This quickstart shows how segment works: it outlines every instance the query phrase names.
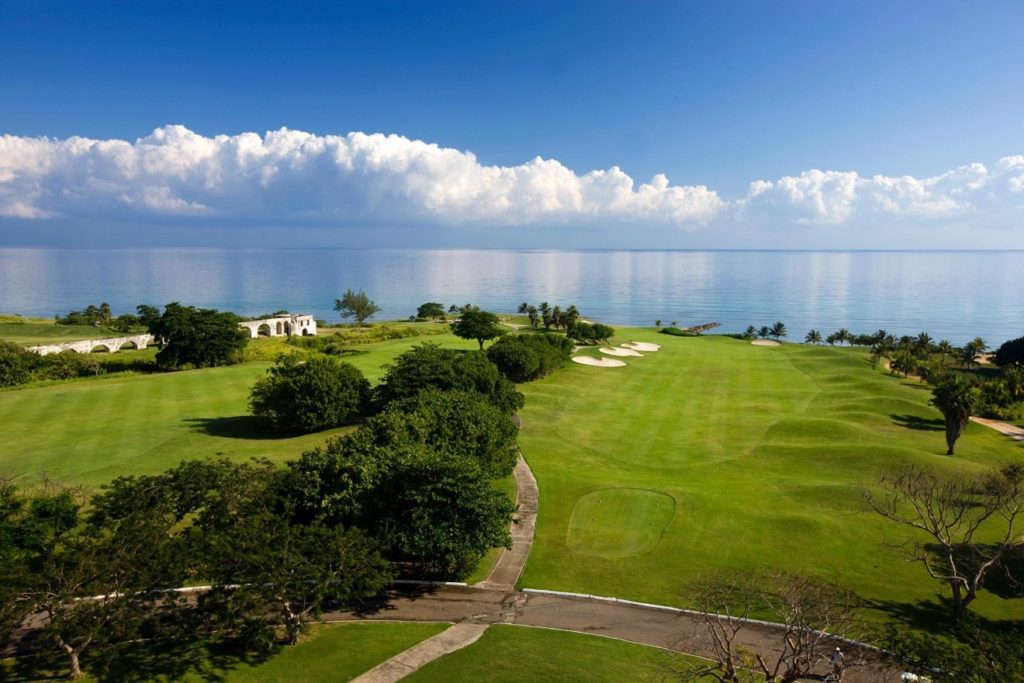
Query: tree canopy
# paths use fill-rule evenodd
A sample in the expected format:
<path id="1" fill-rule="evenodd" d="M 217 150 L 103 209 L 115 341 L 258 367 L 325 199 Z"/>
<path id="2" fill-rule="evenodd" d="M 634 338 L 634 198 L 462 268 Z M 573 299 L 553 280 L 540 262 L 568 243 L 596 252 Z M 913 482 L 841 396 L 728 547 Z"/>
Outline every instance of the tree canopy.
<path id="1" fill-rule="evenodd" d="M 566 333 L 568 337 L 580 343 L 589 344 L 595 344 L 609 339 L 615 334 L 615 330 L 609 326 L 597 323 L 587 323 L 578 321 L 569 326 Z"/>
<path id="2" fill-rule="evenodd" d="M 503 375 L 514 382 L 526 382 L 540 378 L 564 366 L 570 359 L 573 347 L 571 340 L 562 335 L 546 333 L 505 335 L 487 350 L 487 356 L 498 368 Z"/>
<path id="3" fill-rule="evenodd" d="M 995 363 L 1004 368 L 1013 365 L 1024 365 L 1024 336 L 1005 342 L 996 350 L 993 359 Z"/>
<path id="4" fill-rule="evenodd" d="M 462 313 L 459 319 L 452 323 L 453 333 L 460 338 L 477 340 L 481 351 L 485 341 L 505 334 L 507 330 L 500 324 L 500 319 L 496 314 L 474 308 L 469 308 Z"/>
<path id="5" fill-rule="evenodd" d="M 417 346 L 399 356 L 389 368 L 375 391 L 376 398 L 383 405 L 398 400 L 414 398 L 423 390 L 429 388 L 470 391 L 480 394 L 505 413 L 511 413 L 524 405 L 524 399 L 511 382 L 500 374 L 496 366 L 482 352 L 467 352 L 441 348 L 435 344 L 426 343 Z"/>
<path id="6" fill-rule="evenodd" d="M 440 318 L 445 316 L 445 309 L 443 304 L 435 302 L 428 302 L 421 305 L 417 308 L 416 317 L 419 318 Z"/>
<path id="7" fill-rule="evenodd" d="M 335 299 L 334 310 L 338 312 L 343 319 L 355 318 L 357 324 L 362 325 L 366 320 L 382 310 L 376 303 L 369 299 L 368 295 L 362 289 L 354 291 L 348 288 L 341 299 Z"/>
<path id="8" fill-rule="evenodd" d="M 357 368 L 336 358 L 323 355 L 315 355 L 300 359 L 294 355 L 282 355 L 275 366 L 268 369 L 268 375 L 258 380 L 251 390 L 250 405 L 253 415 L 269 419 L 278 430 L 293 433 L 307 433 L 349 424 L 361 416 L 367 409 L 370 398 L 370 384 Z"/>
<path id="9" fill-rule="evenodd" d="M 150 324 L 150 331 L 164 346 L 156 355 L 158 366 L 165 368 L 177 368 L 187 365 L 195 367 L 210 367 L 237 362 L 247 343 L 247 335 L 238 325 L 239 319 L 235 314 L 211 309 L 199 309 L 174 302 L 167 305 L 161 317 Z"/>

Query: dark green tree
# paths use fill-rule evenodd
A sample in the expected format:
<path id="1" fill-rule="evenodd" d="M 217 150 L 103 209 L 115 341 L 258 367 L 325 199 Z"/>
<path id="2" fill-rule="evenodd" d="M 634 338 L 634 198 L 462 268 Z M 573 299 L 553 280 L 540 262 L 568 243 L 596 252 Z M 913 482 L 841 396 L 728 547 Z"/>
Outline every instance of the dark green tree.
<path id="1" fill-rule="evenodd" d="M 573 344 L 570 339 L 564 336 L 550 333 L 505 335 L 487 350 L 487 356 L 498 368 L 503 375 L 514 382 L 525 382 L 538 379 L 564 366 L 571 357 Z"/>
<path id="2" fill-rule="evenodd" d="M 971 416 L 977 408 L 979 397 L 977 390 L 967 378 L 957 375 L 950 377 L 933 389 L 933 395 L 932 404 L 936 406 L 944 416 L 946 426 L 945 431 L 947 447 L 947 455 L 954 455 L 954 445 L 966 427 Z"/>
<path id="3" fill-rule="evenodd" d="M 384 442 L 371 424 L 359 429 L 351 438 L 331 440 L 325 448 L 306 453 L 290 467 L 291 480 L 302 513 L 313 519 L 323 519 L 326 524 L 338 523 L 371 529 L 389 558 L 415 564 L 431 575 L 452 578 L 464 577 L 488 549 L 509 544 L 509 527 L 514 507 L 509 498 L 492 487 L 486 472 L 474 458 L 457 457 L 425 444 L 419 437 L 422 417 L 393 413 L 373 419 L 387 425 Z M 406 429 L 401 426 L 403 420 L 411 423 Z"/>
<path id="4" fill-rule="evenodd" d="M 781 337 L 787 336 L 787 332 L 785 324 L 781 321 L 777 321 L 772 325 L 771 330 L 771 334 L 777 342 Z"/>
<path id="5" fill-rule="evenodd" d="M 416 317 L 424 319 L 431 318 L 441 318 L 445 316 L 445 310 L 443 304 L 435 302 L 428 302 L 421 305 L 417 308 Z"/>
<path id="6" fill-rule="evenodd" d="M 995 352 L 993 359 L 995 363 L 1004 368 L 1014 365 L 1024 365 L 1024 337 L 1020 337 L 1003 343 Z"/>
<path id="7" fill-rule="evenodd" d="M 615 330 L 609 326 L 597 323 L 576 322 L 573 326 L 568 329 L 566 333 L 568 337 L 580 343 L 589 344 L 594 344 L 606 341 L 615 335 Z"/>
<path id="8" fill-rule="evenodd" d="M 247 334 L 238 326 L 239 318 L 232 313 L 208 309 L 199 309 L 174 302 L 167 305 L 161 317 L 150 326 L 151 334 L 164 341 L 164 346 L 156 355 L 158 366 L 165 368 L 179 368 L 185 365 L 196 367 L 210 367 L 238 362 L 247 343 Z"/>
<path id="9" fill-rule="evenodd" d="M 17 385 L 29 381 L 34 360 L 33 355 L 17 344 L 0 339 L 0 387 Z"/>
<path id="10" fill-rule="evenodd" d="M 367 427 L 374 437 L 374 442 L 379 445 L 398 443 L 404 437 L 410 437 L 414 442 L 423 444 L 452 457 L 465 457 L 477 461 L 488 478 L 496 479 L 508 476 L 512 473 L 517 458 L 518 448 L 516 442 L 518 430 L 510 417 L 488 402 L 479 400 L 479 395 L 473 392 L 426 389 L 413 398 L 391 404 L 384 415 L 367 423 Z"/>
<path id="11" fill-rule="evenodd" d="M 200 606 L 214 632 L 230 638 L 246 649 L 269 649 L 275 642 L 275 625 L 283 623 L 288 644 L 296 644 L 305 625 L 327 605 L 348 606 L 375 594 L 390 582 L 390 568 L 380 555 L 375 543 L 358 530 L 316 522 L 298 524 L 290 513 L 291 504 L 280 484 L 285 475 L 269 466 L 246 466 L 235 469 L 229 488 L 205 500 L 192 529 L 191 541 L 202 561 L 202 574 L 213 581 L 213 589 L 200 597 Z"/>
<path id="12" fill-rule="evenodd" d="M 378 402 L 385 405 L 393 401 L 414 398 L 420 391 L 429 388 L 470 391 L 480 394 L 505 413 L 511 413 L 524 405 L 524 399 L 511 382 L 500 374 L 497 368 L 483 353 L 458 351 L 427 343 L 419 345 L 396 358 L 375 391 Z"/>
<path id="13" fill-rule="evenodd" d="M 158 320 L 161 315 L 160 310 L 156 307 L 144 304 L 136 306 L 136 311 L 141 325 L 151 330 L 152 324 Z"/>
<path id="14" fill-rule="evenodd" d="M 473 308 L 464 311 L 458 320 L 451 324 L 454 335 L 464 339 L 472 339 L 478 341 L 481 352 L 485 341 L 504 335 L 507 331 L 500 323 L 499 317 L 493 313 Z"/>
<path id="15" fill-rule="evenodd" d="M 822 343 L 822 338 L 820 333 L 817 329 L 812 329 L 806 334 L 805 339 L 805 343 L 814 344 L 816 345 Z"/>
<path id="16" fill-rule="evenodd" d="M 358 369 L 352 365 L 333 357 L 319 355 L 300 358 L 296 355 L 281 355 L 265 377 L 258 380 L 251 390 L 250 405 L 252 415 L 269 419 L 276 429 L 290 433 L 309 433 L 352 423 L 367 411 L 371 395 L 369 383 Z"/>
<path id="17" fill-rule="evenodd" d="M 334 310 L 338 312 L 343 319 L 354 318 L 360 327 L 366 320 L 382 310 L 379 306 L 374 303 L 362 289 L 355 291 L 348 288 L 341 299 L 335 299 Z"/>

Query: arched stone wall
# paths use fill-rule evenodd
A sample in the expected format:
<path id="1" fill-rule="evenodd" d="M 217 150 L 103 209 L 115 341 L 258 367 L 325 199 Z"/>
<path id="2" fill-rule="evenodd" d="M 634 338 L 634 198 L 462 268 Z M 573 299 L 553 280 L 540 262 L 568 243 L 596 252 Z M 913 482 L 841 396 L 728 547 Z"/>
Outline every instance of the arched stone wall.
<path id="1" fill-rule="evenodd" d="M 114 353 L 123 348 L 145 349 L 153 340 L 152 335 L 147 334 L 118 337 L 83 340 L 58 344 L 31 346 L 27 350 L 43 355 L 47 355 L 67 351 L 82 353 L 91 353 L 95 349 L 102 348 L 106 352 Z"/>

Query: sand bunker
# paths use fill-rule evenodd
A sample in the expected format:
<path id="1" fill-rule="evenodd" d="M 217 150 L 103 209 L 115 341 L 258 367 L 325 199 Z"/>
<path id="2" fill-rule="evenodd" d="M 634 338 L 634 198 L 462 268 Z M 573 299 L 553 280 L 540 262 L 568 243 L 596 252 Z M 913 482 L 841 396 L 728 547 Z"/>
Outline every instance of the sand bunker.
<path id="1" fill-rule="evenodd" d="M 752 345 L 761 346 L 781 346 L 780 342 L 772 340 L 762 339 L 750 341 Z"/>
<path id="2" fill-rule="evenodd" d="M 577 356 L 572 358 L 573 361 L 580 364 L 601 367 L 622 367 L 626 366 L 626 363 L 622 361 L 604 358 L 598 358 L 587 356 Z"/>
<path id="3" fill-rule="evenodd" d="M 661 345 L 646 342 L 625 342 L 619 346 L 637 351 L 652 352 L 660 351 Z"/>
<path id="4" fill-rule="evenodd" d="M 602 347 L 598 350 L 604 354 L 613 356 L 626 357 L 626 356 L 633 357 L 641 357 L 644 355 L 633 349 Z"/>

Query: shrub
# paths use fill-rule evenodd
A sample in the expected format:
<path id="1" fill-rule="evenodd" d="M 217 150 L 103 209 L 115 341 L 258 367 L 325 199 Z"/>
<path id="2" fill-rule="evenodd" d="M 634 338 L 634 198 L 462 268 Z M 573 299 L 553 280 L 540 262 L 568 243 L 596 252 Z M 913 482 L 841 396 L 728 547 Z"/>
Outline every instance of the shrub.
<path id="1" fill-rule="evenodd" d="M 21 384 L 29 381 L 33 357 L 32 352 L 27 351 L 16 343 L 0 340 L 0 387 Z"/>
<path id="2" fill-rule="evenodd" d="M 509 380 L 502 376 L 495 365 L 481 352 L 469 352 L 444 349 L 434 344 L 427 343 L 415 347 L 398 357 L 390 367 L 376 391 L 377 400 L 383 405 L 399 400 L 414 398 L 425 389 L 458 390 L 477 392 L 506 414 L 513 412 L 524 405 L 524 398 Z"/>
<path id="3" fill-rule="evenodd" d="M 539 333 L 511 335 L 503 337 L 488 349 L 487 356 L 505 377 L 515 382 L 526 382 L 540 378 L 564 366 L 571 356 L 573 343 L 567 337 L 556 334 Z"/>
<path id="4" fill-rule="evenodd" d="M 1013 365 L 1024 365 L 1024 337 L 1020 337 L 1003 343 L 996 351 L 993 357 L 994 362 L 1002 367 L 1007 367 Z"/>
<path id="5" fill-rule="evenodd" d="M 326 355 L 300 360 L 293 356 L 282 355 L 275 366 L 268 370 L 268 376 L 258 380 L 251 391 L 250 402 L 253 415 L 269 419 L 278 430 L 291 433 L 305 433 L 327 429 L 351 423 L 363 414 L 369 402 L 370 384 L 356 367 Z"/>
<path id="6" fill-rule="evenodd" d="M 605 325 L 596 323 L 592 324 L 577 321 L 568 327 L 567 332 L 567 336 L 580 343 L 589 344 L 595 344 L 599 342 L 608 340 L 615 332 L 613 328 Z"/>

